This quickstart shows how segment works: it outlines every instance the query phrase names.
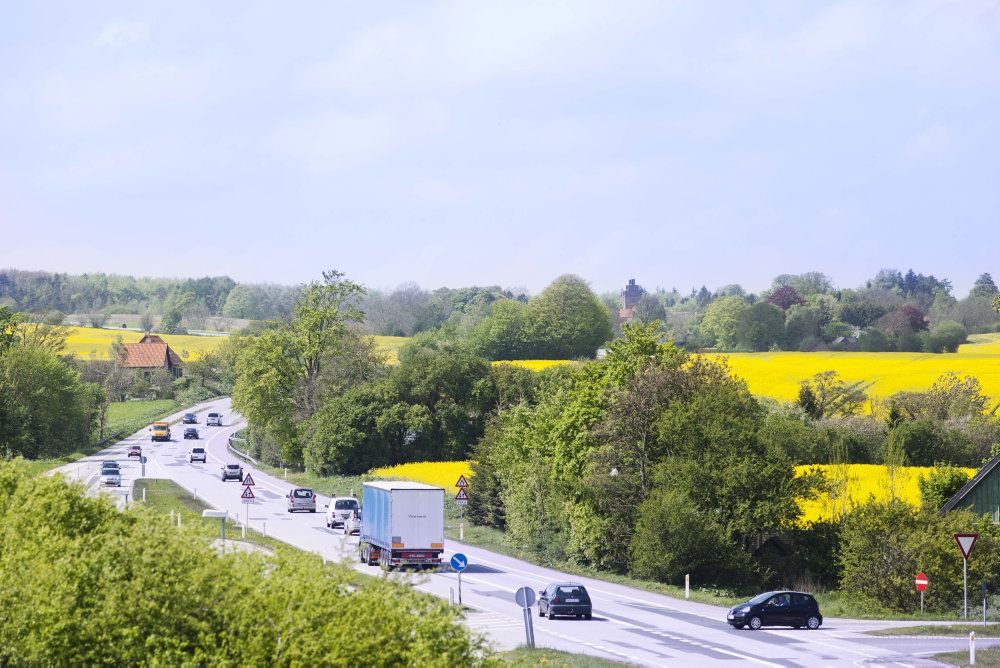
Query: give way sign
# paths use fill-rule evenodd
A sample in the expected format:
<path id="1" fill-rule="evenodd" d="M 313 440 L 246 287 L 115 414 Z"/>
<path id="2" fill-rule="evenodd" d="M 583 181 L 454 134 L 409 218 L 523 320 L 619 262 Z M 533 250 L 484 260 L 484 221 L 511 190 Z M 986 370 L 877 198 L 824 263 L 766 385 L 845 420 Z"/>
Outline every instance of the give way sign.
<path id="1" fill-rule="evenodd" d="M 970 533 L 968 534 L 954 534 L 954 537 L 962 553 L 965 560 L 968 560 L 970 554 L 978 537 L 978 533 Z"/>

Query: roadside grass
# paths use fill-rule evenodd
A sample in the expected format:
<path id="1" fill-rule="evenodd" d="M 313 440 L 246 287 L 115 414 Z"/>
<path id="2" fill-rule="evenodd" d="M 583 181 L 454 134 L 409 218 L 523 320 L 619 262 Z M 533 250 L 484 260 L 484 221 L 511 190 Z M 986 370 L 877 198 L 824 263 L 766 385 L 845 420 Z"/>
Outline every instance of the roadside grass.
<path id="1" fill-rule="evenodd" d="M 202 511 L 213 508 L 172 481 L 164 479 L 140 479 L 135 482 L 133 490 L 133 502 L 167 516 L 173 511 L 175 518 L 179 513 L 182 525 L 198 527 L 199 533 L 211 538 L 220 538 L 220 520 L 202 517 Z M 282 550 L 292 550 L 296 549 L 286 543 L 262 534 L 250 526 L 244 539 L 237 517 L 226 522 L 226 540 L 248 543 L 275 552 Z M 147 495 L 143 502 L 143 489 Z"/>
<path id="2" fill-rule="evenodd" d="M 361 498 L 363 482 L 376 478 L 367 476 L 354 476 L 344 475 L 322 476 L 302 471 L 296 471 L 267 465 L 259 462 L 255 467 L 279 479 L 286 480 L 297 487 L 306 487 L 312 489 L 318 494 L 330 496 L 353 496 L 359 499 Z"/>
<path id="3" fill-rule="evenodd" d="M 929 658 L 951 665 L 958 666 L 969 666 L 969 653 L 967 649 L 958 651 L 937 654 Z M 984 648 L 976 651 L 976 666 L 996 667 L 1000 667 L 1000 648 Z"/>
<path id="4" fill-rule="evenodd" d="M 1000 638 L 1000 623 L 996 623 L 984 625 L 980 624 L 964 623 L 962 624 L 940 625 L 920 625 L 904 627 L 897 627 L 867 631 L 866 635 L 877 636 L 931 636 L 968 637 L 970 632 L 975 632 L 978 638 Z"/>
<path id="5" fill-rule="evenodd" d="M 619 662 L 582 654 L 573 654 L 557 650 L 540 648 L 532 649 L 525 646 L 521 646 L 513 650 L 497 653 L 491 658 L 501 665 L 522 668 L 533 668 L 537 666 L 550 666 L 554 668 L 611 668 L 630 665 L 626 663 Z"/>
<path id="6" fill-rule="evenodd" d="M 450 499 L 445 502 L 445 537 L 450 540 L 459 541 L 459 524 L 464 521 L 464 538 L 461 542 L 541 566 L 560 570 L 568 573 L 626 586 L 679 599 L 684 599 L 684 585 L 660 583 L 595 569 L 585 565 L 568 561 L 509 544 L 504 532 L 493 528 L 473 525 L 464 517 L 459 507 Z M 824 592 L 813 590 L 824 617 L 841 617 L 855 619 L 883 619 L 925 621 L 949 621 L 958 619 L 958 612 L 950 615 L 888 612 L 868 608 L 839 591 Z M 761 593 L 761 590 L 737 591 L 715 586 L 702 586 L 694 580 L 691 584 L 689 601 L 724 607 L 731 607 Z"/>
<path id="7" fill-rule="evenodd" d="M 119 432 L 124 437 L 136 432 L 152 422 L 176 411 L 182 406 L 174 400 L 145 400 L 109 404 L 105 431 L 106 437 Z M 19 457 L 12 461 L 30 476 L 36 476 L 58 467 L 69 464 L 99 452 L 108 444 L 98 446 L 98 440 L 95 434 L 94 442 L 90 447 L 58 457 L 30 460 Z"/>

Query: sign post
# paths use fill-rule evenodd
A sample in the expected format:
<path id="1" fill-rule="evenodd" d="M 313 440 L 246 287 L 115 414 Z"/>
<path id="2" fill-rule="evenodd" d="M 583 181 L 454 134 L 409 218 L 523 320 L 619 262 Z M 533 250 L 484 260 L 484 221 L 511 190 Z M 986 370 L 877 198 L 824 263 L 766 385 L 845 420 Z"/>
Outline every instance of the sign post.
<path id="1" fill-rule="evenodd" d="M 920 593 L 920 611 L 923 615 L 924 607 L 924 592 L 927 588 L 929 581 L 925 573 L 923 572 L 918 572 L 915 577 L 915 584 L 916 588 Z"/>
<path id="2" fill-rule="evenodd" d="M 469 485 L 469 484 L 463 473 L 454 486 L 460 489 L 459 490 L 455 498 L 455 502 L 460 506 L 460 523 L 459 532 L 460 536 L 459 540 L 464 540 L 464 508 L 468 501 L 468 497 L 466 489 Z"/>
<path id="3" fill-rule="evenodd" d="M 141 477 L 145 479 L 145 466 L 147 462 L 147 458 L 144 454 L 140 456 L 141 470 Z"/>
<path id="4" fill-rule="evenodd" d="M 246 505 L 245 514 L 245 519 L 243 531 L 243 537 L 245 540 L 249 519 L 249 505 L 255 503 L 255 496 L 251 490 L 255 483 L 252 477 L 248 472 L 242 480 L 242 484 L 244 488 L 244 492 L 241 496 L 241 502 Z"/>
<path id="5" fill-rule="evenodd" d="M 522 609 L 525 624 L 526 642 L 529 648 L 535 648 L 535 641 L 533 631 L 533 622 L 530 610 L 535 601 L 535 592 L 529 587 L 520 587 L 515 594 L 515 601 Z"/>
<path id="6" fill-rule="evenodd" d="M 968 620 L 968 602 L 967 579 L 967 567 L 969 556 L 978 537 L 978 533 L 971 533 L 967 534 L 954 534 L 954 537 L 963 555 L 963 582 L 964 604 L 964 617 Z"/>
<path id="7" fill-rule="evenodd" d="M 458 601 L 460 607 L 462 603 L 461 574 L 468 566 L 468 558 L 463 553 L 456 553 L 451 557 L 450 564 L 457 573 L 458 581 Z"/>

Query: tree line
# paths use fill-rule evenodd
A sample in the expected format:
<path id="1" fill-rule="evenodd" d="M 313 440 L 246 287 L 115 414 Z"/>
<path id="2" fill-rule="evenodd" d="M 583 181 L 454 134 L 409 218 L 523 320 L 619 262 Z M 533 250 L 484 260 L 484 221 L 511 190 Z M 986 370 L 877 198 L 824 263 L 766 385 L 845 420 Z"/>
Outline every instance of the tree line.
<path id="1" fill-rule="evenodd" d="M 660 339 L 655 322 L 648 325 L 625 324 L 622 337 L 609 346 L 607 358 L 546 379 L 533 397 L 493 416 L 475 450 L 468 516 L 476 523 L 505 531 L 507 540 L 547 563 L 572 563 L 678 585 L 688 573 L 695 581 L 745 591 L 801 585 L 843 590 L 871 610 L 910 609 L 913 588 L 899 586 L 927 564 L 941 565 L 954 550 L 950 533 L 977 528 L 995 545 L 1000 533 L 990 522 L 965 512 L 937 515 L 938 508 L 969 478 L 956 466 L 976 466 L 997 452 L 1000 434 L 996 413 L 975 379 L 948 374 L 923 393 L 900 393 L 876 405 L 874 412 L 861 411 L 869 399 L 860 386 L 843 382 L 831 371 L 803 381 L 798 401 L 791 404 L 755 398 L 722 362 L 691 354 Z M 836 474 L 795 475 L 795 465 L 824 464 L 940 465 L 939 471 L 922 480 L 923 507 L 915 510 L 897 499 L 843 507 L 834 519 L 802 527 L 797 499 L 844 490 Z M 946 577 L 927 604 L 935 610 L 952 610 L 961 597 L 961 569 L 956 558 L 941 568 Z M 1000 576 L 1000 560 L 990 557 L 977 564 L 977 575 L 993 581 Z"/>

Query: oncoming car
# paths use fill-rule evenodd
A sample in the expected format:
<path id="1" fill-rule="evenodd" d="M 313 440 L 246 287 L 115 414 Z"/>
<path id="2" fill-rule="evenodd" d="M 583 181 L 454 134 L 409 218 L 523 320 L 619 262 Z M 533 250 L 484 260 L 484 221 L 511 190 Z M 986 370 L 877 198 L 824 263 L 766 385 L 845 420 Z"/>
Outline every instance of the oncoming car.
<path id="1" fill-rule="evenodd" d="M 199 433 L 197 429 L 193 427 L 189 427 L 184 429 L 183 436 L 184 439 L 199 439 Z"/>
<path id="2" fill-rule="evenodd" d="M 755 631 L 765 626 L 790 626 L 797 629 L 803 627 L 814 630 L 821 626 L 823 619 L 816 601 L 811 594 L 792 591 L 773 591 L 760 594 L 746 602 L 733 607 L 727 615 L 727 622 L 737 629 L 748 628 Z"/>

